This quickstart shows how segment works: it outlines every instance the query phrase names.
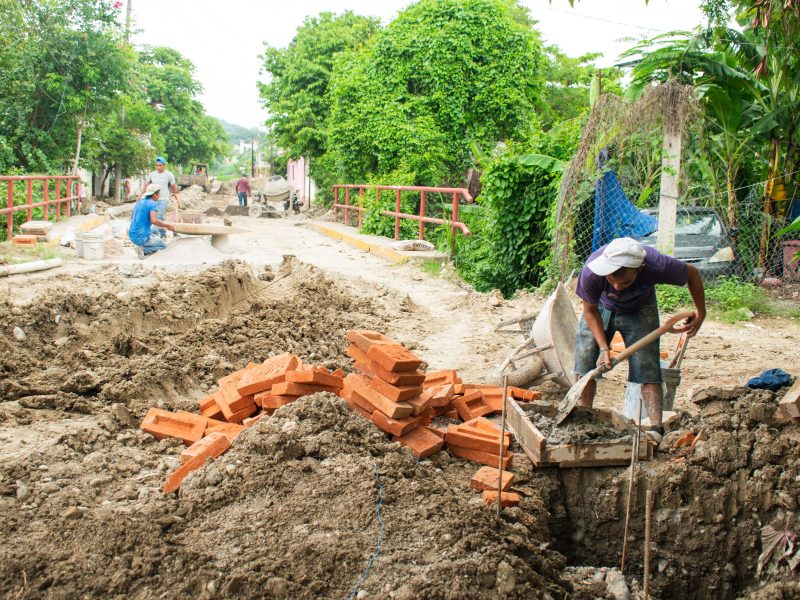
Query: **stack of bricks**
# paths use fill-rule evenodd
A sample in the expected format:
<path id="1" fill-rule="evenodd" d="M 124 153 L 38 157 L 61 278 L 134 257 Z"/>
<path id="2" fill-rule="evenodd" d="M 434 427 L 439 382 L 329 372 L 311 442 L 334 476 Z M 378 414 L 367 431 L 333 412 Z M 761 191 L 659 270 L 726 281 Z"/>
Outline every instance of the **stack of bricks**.
<path id="1" fill-rule="evenodd" d="M 252 426 L 281 406 L 288 404 L 303 396 L 321 392 L 340 393 L 343 383 L 343 371 L 331 372 L 321 367 L 303 364 L 295 355 L 285 353 L 268 359 L 262 364 L 249 363 L 245 368 L 218 379 L 219 389 L 199 402 L 199 414 L 182 411 L 174 413 L 156 408 L 150 408 L 140 427 L 158 439 L 174 437 L 182 440 L 188 447 L 181 455 L 181 466 L 167 478 L 163 489 L 166 494 L 176 491 L 187 474 L 202 466 L 208 459 L 218 457 L 229 448 L 234 438 L 247 427 Z"/>
<path id="2" fill-rule="evenodd" d="M 484 466 L 474 475 L 470 482 L 470 487 L 477 490 L 482 491 L 483 500 L 488 505 L 496 505 L 498 499 L 497 495 L 499 490 L 501 495 L 500 502 L 502 507 L 518 506 L 520 499 L 519 494 L 509 491 L 514 479 L 514 474 L 506 470 L 502 470 L 502 481 L 501 478 L 501 472 L 496 468 L 488 466 Z"/>
<path id="3" fill-rule="evenodd" d="M 342 395 L 350 407 L 383 431 L 393 436 L 393 440 L 410 449 L 421 460 L 440 450 L 443 445 L 443 439 L 428 427 L 433 416 L 434 396 L 424 393 L 423 385 L 426 375 L 419 369 L 422 361 L 400 344 L 377 332 L 365 330 L 352 330 L 347 333 L 350 343 L 347 354 L 356 361 L 355 366 L 362 374 L 350 374 L 345 378 Z"/>

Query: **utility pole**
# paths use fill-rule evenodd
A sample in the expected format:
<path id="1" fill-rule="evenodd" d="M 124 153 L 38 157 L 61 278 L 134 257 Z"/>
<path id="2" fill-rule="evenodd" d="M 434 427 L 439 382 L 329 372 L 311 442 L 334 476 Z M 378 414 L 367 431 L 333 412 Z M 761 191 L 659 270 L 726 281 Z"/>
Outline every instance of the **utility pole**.
<path id="1" fill-rule="evenodd" d="M 255 171 L 254 152 L 254 141 L 255 140 L 251 139 L 251 177 L 255 177 Z"/>
<path id="2" fill-rule="evenodd" d="M 121 194 L 122 190 L 121 179 L 121 166 L 119 163 L 115 166 L 114 189 L 114 197 L 117 204 L 121 203 Z M 124 38 L 126 43 L 129 41 L 132 16 L 132 0 L 128 0 L 126 9 L 125 30 Z M 121 124 L 124 125 L 125 119 L 125 111 L 123 106 L 120 110 Z"/>

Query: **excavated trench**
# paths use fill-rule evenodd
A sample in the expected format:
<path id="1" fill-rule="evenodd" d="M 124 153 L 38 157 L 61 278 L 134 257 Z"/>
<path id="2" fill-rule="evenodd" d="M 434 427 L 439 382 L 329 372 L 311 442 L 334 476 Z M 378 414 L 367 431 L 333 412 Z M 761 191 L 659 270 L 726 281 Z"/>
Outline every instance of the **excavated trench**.
<path id="1" fill-rule="evenodd" d="M 0 338 L 0 530 L 0 594 L 5 597 L 150 597 L 157 588 L 167 597 L 347 597 L 360 577 L 370 597 L 419 598 L 591 598 L 606 595 L 596 581 L 586 585 L 565 564 L 618 567 L 628 483 L 626 469 L 534 470 L 525 459 L 515 463 L 518 485 L 526 494 L 520 509 L 508 509 L 500 526 L 467 484 L 475 465 L 440 453 L 420 463 L 329 394 L 303 398 L 241 435 L 224 458 L 188 477 L 179 496 L 165 497 L 159 490 L 163 476 L 177 465 L 178 444 L 172 440 L 155 441 L 137 428 L 148 407 L 196 411 L 196 403 L 224 374 L 285 350 L 328 368 L 350 368 L 345 332 L 352 327 L 382 330 L 403 299 L 359 297 L 316 269 L 288 257 L 279 268 L 258 273 L 242 263 L 225 263 L 196 276 L 164 276 L 148 285 L 132 286 L 112 279 L 96 294 L 61 286 L 24 307 L 0 303 L 0 319 L 22 329 L 26 339 Z M 643 464 L 637 475 L 628 576 L 641 582 L 645 491 L 649 485 L 654 494 L 653 589 L 657 598 L 733 598 L 755 589 L 761 527 L 770 523 L 792 530 L 800 490 L 799 427 L 779 421 L 773 394 L 741 390 L 708 392 L 697 417 L 684 416 L 665 439 L 658 460 Z M 677 463 L 669 447 L 686 429 L 703 430 L 705 439 Z M 792 583 L 778 583 L 761 597 L 791 597 Z M 769 571 L 773 581 L 791 578 L 785 563 Z M 382 527 L 375 517 L 380 499 Z"/>

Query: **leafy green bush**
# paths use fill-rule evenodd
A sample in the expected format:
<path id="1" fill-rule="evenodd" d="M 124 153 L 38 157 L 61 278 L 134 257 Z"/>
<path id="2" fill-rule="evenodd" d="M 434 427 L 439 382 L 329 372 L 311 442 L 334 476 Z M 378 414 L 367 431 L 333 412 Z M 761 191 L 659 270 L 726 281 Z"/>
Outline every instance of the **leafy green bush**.
<path id="1" fill-rule="evenodd" d="M 759 286 L 752 283 L 744 282 L 734 277 L 722 278 L 707 285 L 705 290 L 707 308 L 712 315 L 726 322 L 736 322 L 750 319 L 755 315 L 767 315 L 774 314 L 775 310 L 767 293 Z M 691 308 L 693 304 L 689 291 L 686 287 L 668 286 L 657 286 L 657 296 L 660 310 L 667 312 L 673 312 L 681 308 Z"/>

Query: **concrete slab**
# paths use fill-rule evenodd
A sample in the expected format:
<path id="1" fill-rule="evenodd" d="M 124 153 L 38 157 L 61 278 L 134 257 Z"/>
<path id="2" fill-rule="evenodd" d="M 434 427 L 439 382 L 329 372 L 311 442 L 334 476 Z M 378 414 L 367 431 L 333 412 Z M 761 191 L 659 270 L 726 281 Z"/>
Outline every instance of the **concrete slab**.
<path id="1" fill-rule="evenodd" d="M 403 263 L 413 260 L 424 261 L 447 262 L 449 259 L 448 255 L 434 251 L 399 251 L 390 247 L 395 240 L 385 237 L 359 233 L 358 229 L 339 223 L 314 221 L 310 223 L 311 227 L 317 231 L 335 239 L 340 240 L 363 251 L 371 253 L 396 263 Z"/>
<path id="2" fill-rule="evenodd" d="M 60 245 L 61 237 L 68 229 L 72 228 L 76 234 L 87 232 L 107 222 L 105 216 L 97 214 L 89 214 L 87 215 L 75 215 L 66 220 L 55 223 L 48 235 L 48 243 L 52 246 L 56 246 Z"/>

